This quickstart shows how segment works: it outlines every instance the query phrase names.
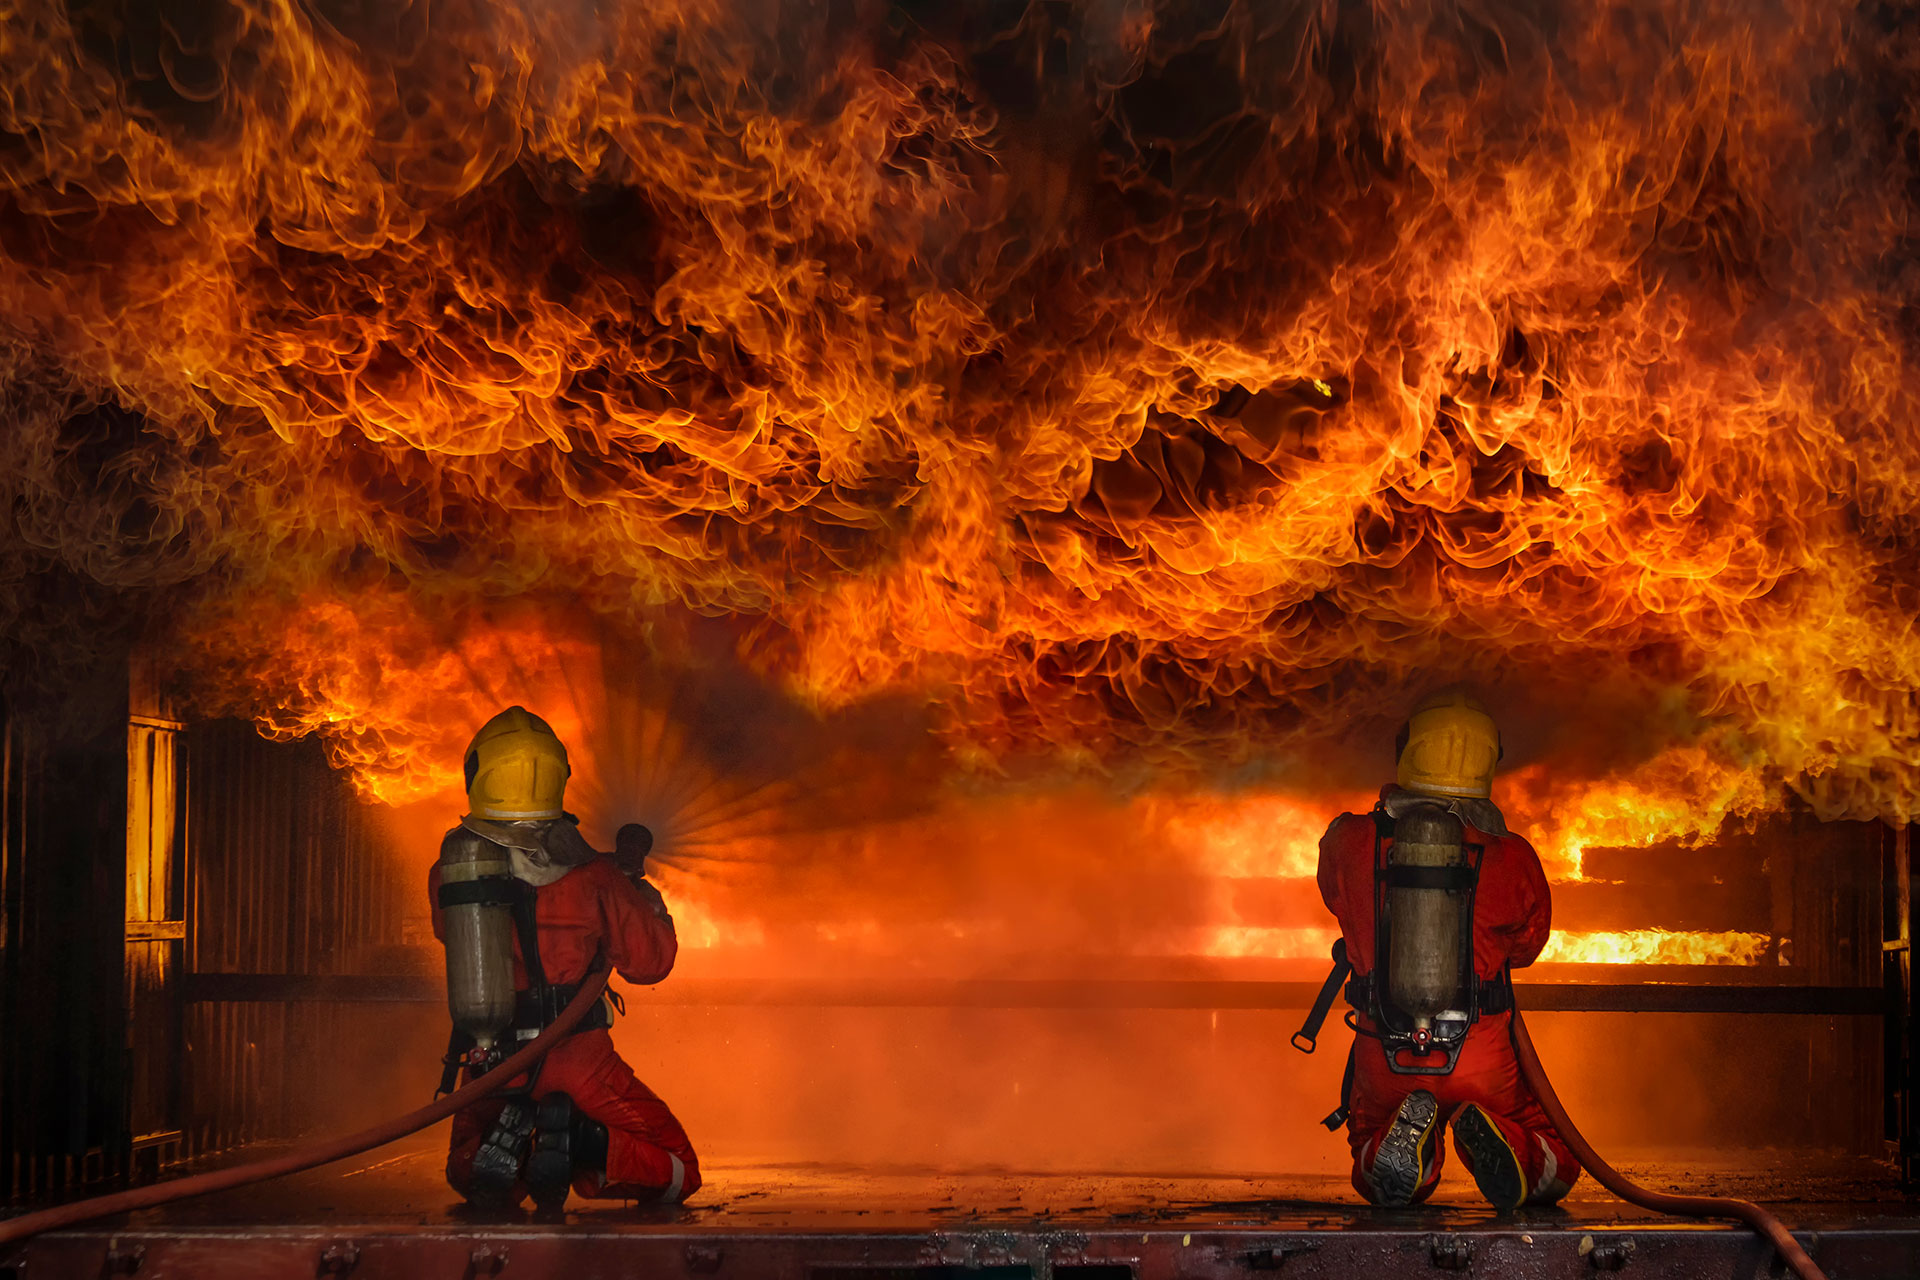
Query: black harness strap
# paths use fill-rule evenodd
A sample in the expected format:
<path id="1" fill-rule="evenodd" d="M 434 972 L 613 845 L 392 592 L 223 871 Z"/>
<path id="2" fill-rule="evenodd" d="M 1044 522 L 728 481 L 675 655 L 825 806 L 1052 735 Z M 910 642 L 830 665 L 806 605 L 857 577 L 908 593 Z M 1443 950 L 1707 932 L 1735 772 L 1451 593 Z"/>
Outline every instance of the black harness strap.
<path id="1" fill-rule="evenodd" d="M 1358 1045 L 1357 1036 L 1350 1046 L 1341 1086 L 1339 1106 L 1320 1121 L 1328 1131 L 1337 1131 L 1345 1125 L 1349 1117 L 1351 1097 L 1355 1073 L 1355 1055 Z"/>
<path id="2" fill-rule="evenodd" d="M 535 910 L 537 889 L 525 884 L 523 897 L 513 905 L 513 913 L 529 985 L 516 996 L 515 1030 L 523 1036 L 543 1030 L 555 1021 L 580 990 L 580 983 L 553 983 L 548 980 L 538 948 L 538 934 Z M 624 1013 L 624 1002 L 617 993 L 609 990 L 597 1008 L 575 1027 L 573 1034 L 612 1027 L 611 1006 Z M 589 969 L 597 969 L 605 963 L 603 950 Z"/>
<path id="3" fill-rule="evenodd" d="M 1390 864 L 1379 872 L 1385 885 L 1390 888 L 1423 889 L 1453 891 L 1467 891 L 1477 886 L 1478 867 L 1471 864 L 1432 866 Z"/>
<path id="4" fill-rule="evenodd" d="M 437 905 L 443 909 L 463 905 L 512 905 L 519 901 L 525 887 L 521 882 L 502 876 L 484 876 L 474 880 L 453 882 L 440 885 L 436 895 Z"/>
<path id="5" fill-rule="evenodd" d="M 1334 943 L 1332 953 L 1333 966 L 1300 1030 L 1293 1035 L 1292 1042 L 1296 1049 L 1309 1054 L 1315 1050 L 1318 1035 L 1335 999 L 1353 970 L 1347 955 L 1345 939 L 1341 938 Z M 1339 1106 L 1320 1122 L 1330 1131 L 1338 1131 L 1348 1120 L 1355 1069 L 1356 1038 L 1350 1045 L 1342 1080 Z"/>
<path id="6" fill-rule="evenodd" d="M 539 950 L 536 911 L 537 888 L 515 879 L 514 883 L 519 890 L 510 907 L 518 938 L 522 962 L 529 979 L 529 993 L 540 1007 L 545 1007 L 549 997 L 549 988 Z"/>
<path id="7" fill-rule="evenodd" d="M 1298 1051 L 1311 1055 L 1317 1047 L 1317 1038 L 1334 1002 L 1352 969 L 1348 959 L 1345 938 L 1334 941 L 1331 954 L 1333 966 L 1302 1026 L 1292 1037 L 1292 1044 Z"/>
<path id="8" fill-rule="evenodd" d="M 1509 971 L 1504 970 L 1492 979 L 1474 978 L 1474 990 L 1480 1015 L 1495 1015 L 1509 1011 L 1514 1007 L 1514 995 Z M 1375 997 L 1375 975 L 1355 976 L 1347 983 L 1345 994 L 1347 1002 L 1357 1010 L 1369 1010 Z"/>
<path id="9" fill-rule="evenodd" d="M 459 1072 L 474 1044 L 472 1037 L 455 1026 L 450 1032 L 450 1038 L 446 1054 L 443 1058 L 443 1072 L 435 1095 L 435 1099 L 453 1091 L 457 1086 Z"/>
<path id="10" fill-rule="evenodd" d="M 544 998 L 531 989 L 516 993 L 516 1005 L 513 1029 L 524 1039 L 551 1025 L 578 994 L 582 983 L 548 984 Z M 575 1033 L 611 1027 L 611 1019 L 607 1006 L 611 1001 L 604 1000 L 575 1027 Z"/>

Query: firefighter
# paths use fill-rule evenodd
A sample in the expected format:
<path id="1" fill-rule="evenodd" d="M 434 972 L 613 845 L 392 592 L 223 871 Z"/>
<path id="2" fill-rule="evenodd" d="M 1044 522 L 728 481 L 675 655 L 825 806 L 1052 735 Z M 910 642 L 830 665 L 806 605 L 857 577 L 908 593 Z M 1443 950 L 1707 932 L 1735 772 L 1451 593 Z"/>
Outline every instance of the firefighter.
<path id="1" fill-rule="evenodd" d="M 1550 893 L 1538 857 L 1528 841 L 1510 832 L 1490 796 L 1492 776 L 1501 751 L 1497 729 L 1486 709 L 1465 694 L 1448 691 L 1422 701 L 1399 734 L 1397 784 L 1384 787 L 1371 814 L 1338 816 L 1321 840 L 1317 877 L 1323 899 L 1341 926 L 1335 969 L 1296 1044 L 1308 1051 L 1343 977 L 1356 1031 L 1340 1108 L 1324 1123 L 1347 1126 L 1356 1191 L 1378 1206 L 1404 1206 L 1425 1200 L 1436 1188 L 1444 1162 L 1443 1131 L 1450 1127 L 1454 1148 L 1485 1199 L 1502 1211 L 1559 1201 L 1579 1175 L 1578 1164 L 1520 1077 L 1509 1031 L 1513 1001 L 1510 970 L 1533 963 L 1550 936 Z"/>
<path id="2" fill-rule="evenodd" d="M 673 921 L 659 892 L 644 879 L 644 861 L 626 871 L 588 845 L 562 805 L 570 768 L 564 746 L 544 720 L 515 705 L 495 716 L 475 735 L 463 762 L 470 811 L 445 837 L 430 883 L 435 933 L 448 948 L 449 997 L 456 1027 L 441 1088 L 453 1088 L 455 1072 L 480 1073 L 551 1024 L 596 966 L 608 962 L 630 984 L 655 984 L 669 975 L 678 949 Z M 563 1206 L 569 1188 L 585 1197 L 660 1202 L 682 1201 L 701 1185 L 698 1161 L 684 1129 L 661 1100 L 639 1082 L 615 1049 L 609 1033 L 617 998 L 611 996 L 504 1096 L 485 1100 L 455 1114 L 447 1166 L 448 1182 L 475 1206 L 495 1211 L 517 1205 L 529 1194 L 543 1209 Z"/>

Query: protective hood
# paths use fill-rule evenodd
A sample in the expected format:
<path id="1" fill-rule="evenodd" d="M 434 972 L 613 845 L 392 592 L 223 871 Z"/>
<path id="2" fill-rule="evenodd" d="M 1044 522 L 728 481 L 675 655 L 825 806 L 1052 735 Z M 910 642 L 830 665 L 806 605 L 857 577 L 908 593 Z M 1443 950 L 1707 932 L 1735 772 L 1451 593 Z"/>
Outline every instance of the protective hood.
<path id="1" fill-rule="evenodd" d="M 1390 817 L 1397 819 L 1413 808 L 1424 805 L 1444 808 L 1472 827 L 1490 836 L 1504 837 L 1510 834 L 1500 810 L 1490 799 L 1471 797 L 1445 797 L 1414 792 L 1398 786 L 1387 786 L 1381 792 L 1381 805 Z"/>
<path id="2" fill-rule="evenodd" d="M 576 818 L 569 814 L 558 819 L 502 822 L 479 818 L 470 814 L 461 817 L 461 827 L 485 839 L 508 849 L 515 877 L 538 887 L 556 881 L 572 869 L 600 855 L 580 836 Z"/>

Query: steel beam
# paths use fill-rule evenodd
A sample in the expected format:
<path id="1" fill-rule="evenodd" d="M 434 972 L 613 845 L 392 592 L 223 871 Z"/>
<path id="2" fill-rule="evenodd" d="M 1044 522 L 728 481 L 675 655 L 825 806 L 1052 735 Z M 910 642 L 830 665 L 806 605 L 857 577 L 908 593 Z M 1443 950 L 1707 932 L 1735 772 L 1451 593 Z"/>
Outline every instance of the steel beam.
<path id="1" fill-rule="evenodd" d="M 1234 980 L 1085 980 L 1011 979 L 850 981 L 676 979 L 642 994 L 647 1003 L 683 1006 L 1062 1009 L 1245 1009 L 1306 1010 L 1319 990 L 1314 982 Z M 1645 983 L 1516 983 L 1521 1008 L 1539 1012 L 1646 1012 L 1884 1016 L 1889 994 L 1879 987 Z M 186 977 L 187 999 L 202 1002 L 440 1003 L 446 998 L 442 979 L 427 975 L 322 975 L 197 973 Z"/>

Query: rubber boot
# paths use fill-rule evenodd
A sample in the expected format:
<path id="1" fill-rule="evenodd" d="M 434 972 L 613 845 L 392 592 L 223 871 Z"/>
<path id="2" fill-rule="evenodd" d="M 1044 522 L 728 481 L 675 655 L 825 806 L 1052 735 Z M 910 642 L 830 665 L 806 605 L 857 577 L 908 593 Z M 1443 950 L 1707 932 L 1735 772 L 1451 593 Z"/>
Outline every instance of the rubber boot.
<path id="1" fill-rule="evenodd" d="M 558 1091 L 543 1098 L 540 1103 L 532 1153 L 528 1159 L 526 1177 L 528 1188 L 538 1209 L 549 1212 L 557 1211 L 564 1206 L 570 1189 L 574 1166 L 573 1139 L 577 1112 L 570 1095 Z"/>
<path id="2" fill-rule="evenodd" d="M 1498 1127 L 1477 1104 L 1466 1104 L 1456 1114 L 1452 1123 L 1455 1144 L 1462 1154 L 1483 1197 L 1498 1210 L 1509 1211 L 1519 1208 L 1527 1197 L 1528 1181 L 1519 1157 Z"/>
<path id="3" fill-rule="evenodd" d="M 1383 1207 L 1403 1207 L 1409 1205 L 1426 1181 L 1440 1134 L 1438 1103 L 1433 1094 L 1424 1090 L 1416 1090 L 1403 1099 L 1392 1123 L 1379 1141 L 1366 1174 L 1366 1180 L 1373 1191 L 1374 1203 Z"/>
<path id="4" fill-rule="evenodd" d="M 593 1173 L 599 1186 L 605 1186 L 610 1137 L 606 1125 L 580 1112 L 576 1116 L 573 1134 L 573 1159 L 575 1172 Z"/>
<path id="5" fill-rule="evenodd" d="M 530 1100 L 516 1097 L 505 1104 L 474 1157 L 467 1195 L 468 1201 L 477 1208 L 488 1211 L 504 1211 L 517 1205 L 521 1196 L 517 1189 L 534 1129 L 535 1110 Z"/>

